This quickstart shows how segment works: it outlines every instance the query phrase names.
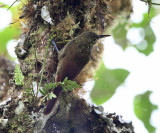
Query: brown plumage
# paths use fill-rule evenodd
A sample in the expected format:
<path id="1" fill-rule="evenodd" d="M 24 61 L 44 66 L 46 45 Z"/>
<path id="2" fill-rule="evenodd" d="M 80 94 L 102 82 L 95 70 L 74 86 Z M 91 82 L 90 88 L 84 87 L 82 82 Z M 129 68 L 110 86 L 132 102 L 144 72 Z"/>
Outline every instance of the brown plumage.
<path id="1" fill-rule="evenodd" d="M 111 36 L 109 35 L 98 35 L 90 31 L 86 31 L 81 34 L 73 40 L 64 46 L 64 47 L 59 53 L 58 58 L 59 60 L 56 74 L 55 81 L 55 82 L 59 82 L 64 80 L 67 76 L 69 80 L 73 80 L 81 71 L 84 67 L 89 61 L 91 56 L 91 51 L 94 44 L 96 44 L 97 40 L 104 37 Z M 54 89 L 54 94 L 58 97 L 56 98 L 52 98 L 52 99 L 48 101 L 46 109 L 44 110 L 44 114 L 47 115 L 51 112 L 54 106 L 55 105 L 59 95 L 62 90 L 63 89 L 59 86 Z"/>

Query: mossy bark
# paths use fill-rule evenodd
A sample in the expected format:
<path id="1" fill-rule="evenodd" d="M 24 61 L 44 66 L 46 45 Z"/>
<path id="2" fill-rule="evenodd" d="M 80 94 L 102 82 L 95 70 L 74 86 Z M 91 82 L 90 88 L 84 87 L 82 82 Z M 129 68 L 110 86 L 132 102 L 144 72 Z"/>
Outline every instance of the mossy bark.
<path id="1" fill-rule="evenodd" d="M 9 109 L 13 112 L 6 111 L 4 116 L 10 121 L 2 131 L 13 132 L 15 131 L 20 132 L 34 132 L 41 133 L 39 132 L 47 133 L 51 132 L 56 133 L 58 132 L 63 133 L 109 133 L 114 132 L 115 128 L 127 133 L 128 131 L 134 132 L 131 123 L 123 123 L 120 121 L 120 117 L 113 114 L 105 114 L 103 111 L 96 107 L 91 107 L 74 92 L 62 93 L 55 108 L 49 116 L 43 116 L 43 110 L 46 104 L 47 103 L 41 102 L 41 98 L 36 99 L 31 96 L 27 97 L 24 93 L 21 98 L 18 97 L 20 93 L 29 88 L 33 87 L 34 82 L 39 83 L 43 72 L 43 78 L 41 86 L 42 86 L 46 83 L 54 82 L 54 77 L 56 70 L 58 61 L 56 52 L 53 52 L 53 46 L 48 44 L 50 44 L 49 40 L 54 34 L 54 40 L 57 45 L 59 50 L 61 49 L 69 42 L 78 35 L 86 30 L 92 31 L 98 34 L 106 33 L 109 34 L 119 18 L 123 16 L 124 19 L 128 19 L 131 12 L 132 11 L 131 0 L 27 0 L 24 4 L 21 10 L 22 14 L 24 14 L 27 27 L 21 36 L 21 40 L 17 46 L 15 51 L 20 63 L 21 70 L 24 76 L 24 85 L 21 87 L 15 87 L 16 92 L 9 103 Z M 81 85 L 93 77 L 95 71 L 98 67 L 100 63 L 103 51 L 103 46 L 99 41 L 94 47 L 92 53 L 92 57 L 90 61 L 76 78 L 75 81 Z M 45 7 L 49 13 L 52 22 L 48 22 L 42 18 L 42 8 Z M 15 113 L 15 109 L 20 105 L 21 100 L 24 104 L 24 109 L 18 114 Z M 50 47 L 46 53 L 47 47 L 48 46 Z M 20 122 L 25 123 L 19 126 Z M 5 110 L 1 110 L 3 115 L 4 111 Z M 43 68 L 43 64 L 45 64 L 44 70 Z M 45 56 L 47 57 L 45 61 Z"/>

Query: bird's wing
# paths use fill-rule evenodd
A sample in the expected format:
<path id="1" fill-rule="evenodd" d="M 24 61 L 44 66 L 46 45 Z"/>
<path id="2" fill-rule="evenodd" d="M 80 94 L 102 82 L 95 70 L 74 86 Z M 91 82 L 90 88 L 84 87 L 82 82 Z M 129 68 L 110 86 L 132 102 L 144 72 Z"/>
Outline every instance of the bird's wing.
<path id="1" fill-rule="evenodd" d="M 73 60 L 69 58 L 65 57 L 62 59 L 62 61 L 63 63 L 60 62 L 57 69 L 56 78 L 56 82 L 58 82 L 63 81 L 67 76 L 69 80 L 73 80 L 81 71 L 83 68 L 82 66 L 77 65 L 77 63 Z"/>

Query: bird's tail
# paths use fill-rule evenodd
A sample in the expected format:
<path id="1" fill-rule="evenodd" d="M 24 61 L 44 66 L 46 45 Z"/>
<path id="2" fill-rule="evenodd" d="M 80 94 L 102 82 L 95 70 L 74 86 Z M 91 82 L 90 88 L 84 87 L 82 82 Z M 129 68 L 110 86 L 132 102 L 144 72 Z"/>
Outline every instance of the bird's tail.
<path id="1" fill-rule="evenodd" d="M 50 114 L 56 103 L 59 95 L 62 90 L 61 86 L 59 86 L 54 89 L 54 93 L 57 97 L 56 98 L 52 98 L 52 99 L 48 101 L 47 106 L 44 111 L 43 114 L 46 115 Z"/>

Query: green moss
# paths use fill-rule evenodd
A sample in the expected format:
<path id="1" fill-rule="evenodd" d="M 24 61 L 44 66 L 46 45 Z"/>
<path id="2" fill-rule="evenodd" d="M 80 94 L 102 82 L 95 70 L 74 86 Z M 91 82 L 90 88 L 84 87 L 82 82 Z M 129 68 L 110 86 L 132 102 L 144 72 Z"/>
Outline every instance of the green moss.
<path id="1" fill-rule="evenodd" d="M 15 133 L 15 131 L 18 133 L 25 133 L 23 132 L 31 133 L 33 130 L 33 125 L 34 123 L 30 117 L 29 112 L 28 114 L 28 110 L 25 109 L 25 110 L 18 115 L 12 116 L 12 118 L 13 119 L 9 120 L 7 127 L 8 129 L 6 130 L 10 133 Z"/>

